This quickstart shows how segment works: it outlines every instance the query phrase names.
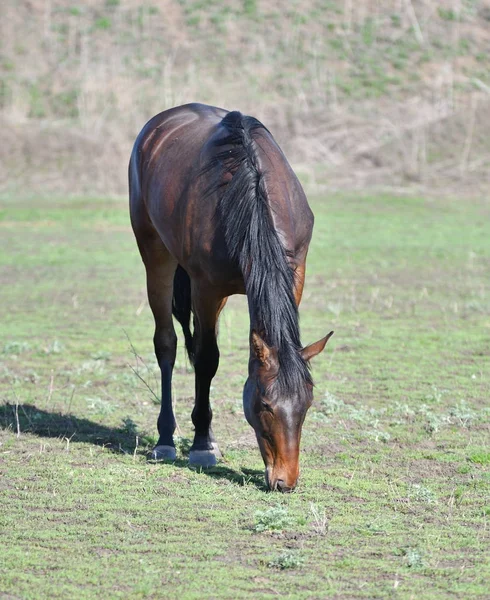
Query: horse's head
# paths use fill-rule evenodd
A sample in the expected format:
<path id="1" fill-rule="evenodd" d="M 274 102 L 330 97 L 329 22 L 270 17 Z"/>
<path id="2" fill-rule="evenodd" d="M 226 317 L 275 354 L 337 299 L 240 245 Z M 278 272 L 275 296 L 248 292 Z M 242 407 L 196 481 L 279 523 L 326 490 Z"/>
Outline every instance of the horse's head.
<path id="1" fill-rule="evenodd" d="M 245 384 L 243 395 L 244 410 L 247 421 L 254 428 L 261 453 L 266 467 L 265 476 L 269 489 L 287 492 L 292 491 L 296 485 L 299 474 L 299 450 L 302 426 L 308 409 L 312 405 L 313 395 L 313 386 L 308 381 L 292 392 L 285 394 L 276 384 L 280 367 L 277 349 L 269 346 L 256 332 L 252 330 L 249 376 Z M 302 349 L 300 353 L 304 361 L 308 361 L 322 351 L 333 332 L 330 332 L 326 337 Z"/>

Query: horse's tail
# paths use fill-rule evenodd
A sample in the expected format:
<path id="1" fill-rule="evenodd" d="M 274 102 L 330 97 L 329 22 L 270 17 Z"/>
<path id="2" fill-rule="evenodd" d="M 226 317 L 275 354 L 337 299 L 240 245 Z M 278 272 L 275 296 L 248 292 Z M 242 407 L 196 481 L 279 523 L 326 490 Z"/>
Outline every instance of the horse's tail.
<path id="1" fill-rule="evenodd" d="M 190 322 L 192 309 L 191 298 L 191 285 L 189 276 L 185 270 L 178 264 L 174 277 L 172 308 L 173 314 L 182 326 L 185 340 L 185 345 L 189 358 L 192 363 L 194 359 L 193 336 L 190 326 Z"/>

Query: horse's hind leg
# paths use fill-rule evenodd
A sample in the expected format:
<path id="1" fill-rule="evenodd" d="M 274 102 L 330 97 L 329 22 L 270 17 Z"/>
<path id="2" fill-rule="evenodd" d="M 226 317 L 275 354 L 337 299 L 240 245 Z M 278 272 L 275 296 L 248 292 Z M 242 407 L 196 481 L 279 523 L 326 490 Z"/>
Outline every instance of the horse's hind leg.
<path id="1" fill-rule="evenodd" d="M 146 268 L 148 298 L 155 322 L 154 346 L 156 356 L 161 372 L 161 407 L 157 425 L 160 438 L 152 452 L 152 458 L 159 460 L 175 460 L 176 454 L 173 438 L 175 427 L 175 420 L 172 405 L 171 390 L 172 374 L 176 355 L 177 339 L 173 324 L 172 311 L 173 281 L 177 263 L 167 250 L 159 238 L 153 238 L 140 245 L 141 254 Z"/>
<path id="2" fill-rule="evenodd" d="M 195 392 L 195 404 L 192 414 L 192 420 L 195 427 L 195 434 L 189 457 L 190 465 L 206 467 L 214 466 L 221 455 L 211 428 L 212 412 L 209 398 L 211 381 L 216 373 L 219 362 L 219 351 L 217 343 L 217 325 L 219 315 L 226 302 L 226 298 L 219 298 L 210 290 L 193 285 L 192 296 L 195 319 L 194 344 Z"/>

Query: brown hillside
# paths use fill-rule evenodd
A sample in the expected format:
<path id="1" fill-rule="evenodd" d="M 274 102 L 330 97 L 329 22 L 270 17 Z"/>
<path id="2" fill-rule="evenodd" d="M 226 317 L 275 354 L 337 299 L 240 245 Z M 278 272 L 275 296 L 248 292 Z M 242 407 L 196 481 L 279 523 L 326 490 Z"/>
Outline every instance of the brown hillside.
<path id="1" fill-rule="evenodd" d="M 164 0 L 152 3 L 129 0 L 72 2 L 67 0 L 3 0 L 0 24 L 0 120 L 4 137 L 0 149 L 0 188 L 70 193 L 125 193 L 127 162 L 133 140 L 146 120 L 158 111 L 189 101 L 201 101 L 252 114 L 266 122 L 306 181 L 333 187 L 377 185 L 403 185 L 482 188 L 488 184 L 490 157 L 488 112 L 490 85 L 490 3 L 467 0 L 319 1 L 220 1 Z"/>

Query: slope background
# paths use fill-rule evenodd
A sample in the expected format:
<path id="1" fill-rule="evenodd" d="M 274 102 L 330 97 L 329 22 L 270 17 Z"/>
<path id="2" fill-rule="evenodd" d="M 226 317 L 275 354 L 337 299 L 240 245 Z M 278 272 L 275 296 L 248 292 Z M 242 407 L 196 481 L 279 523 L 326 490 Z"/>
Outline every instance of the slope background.
<path id="1" fill-rule="evenodd" d="M 142 125 L 157 112 L 185 102 L 200 101 L 255 115 L 270 128 L 307 185 L 332 189 L 361 189 L 371 187 L 478 195 L 488 185 L 490 154 L 488 113 L 490 85 L 490 3 L 470 0 L 366 0 L 322 1 L 234 0 L 230 1 L 166 0 L 151 3 L 132 0 L 71 2 L 67 0 L 3 0 L 0 21 L 0 189 L 5 192 L 122 194 L 126 192 L 126 168 L 131 146 Z"/>

